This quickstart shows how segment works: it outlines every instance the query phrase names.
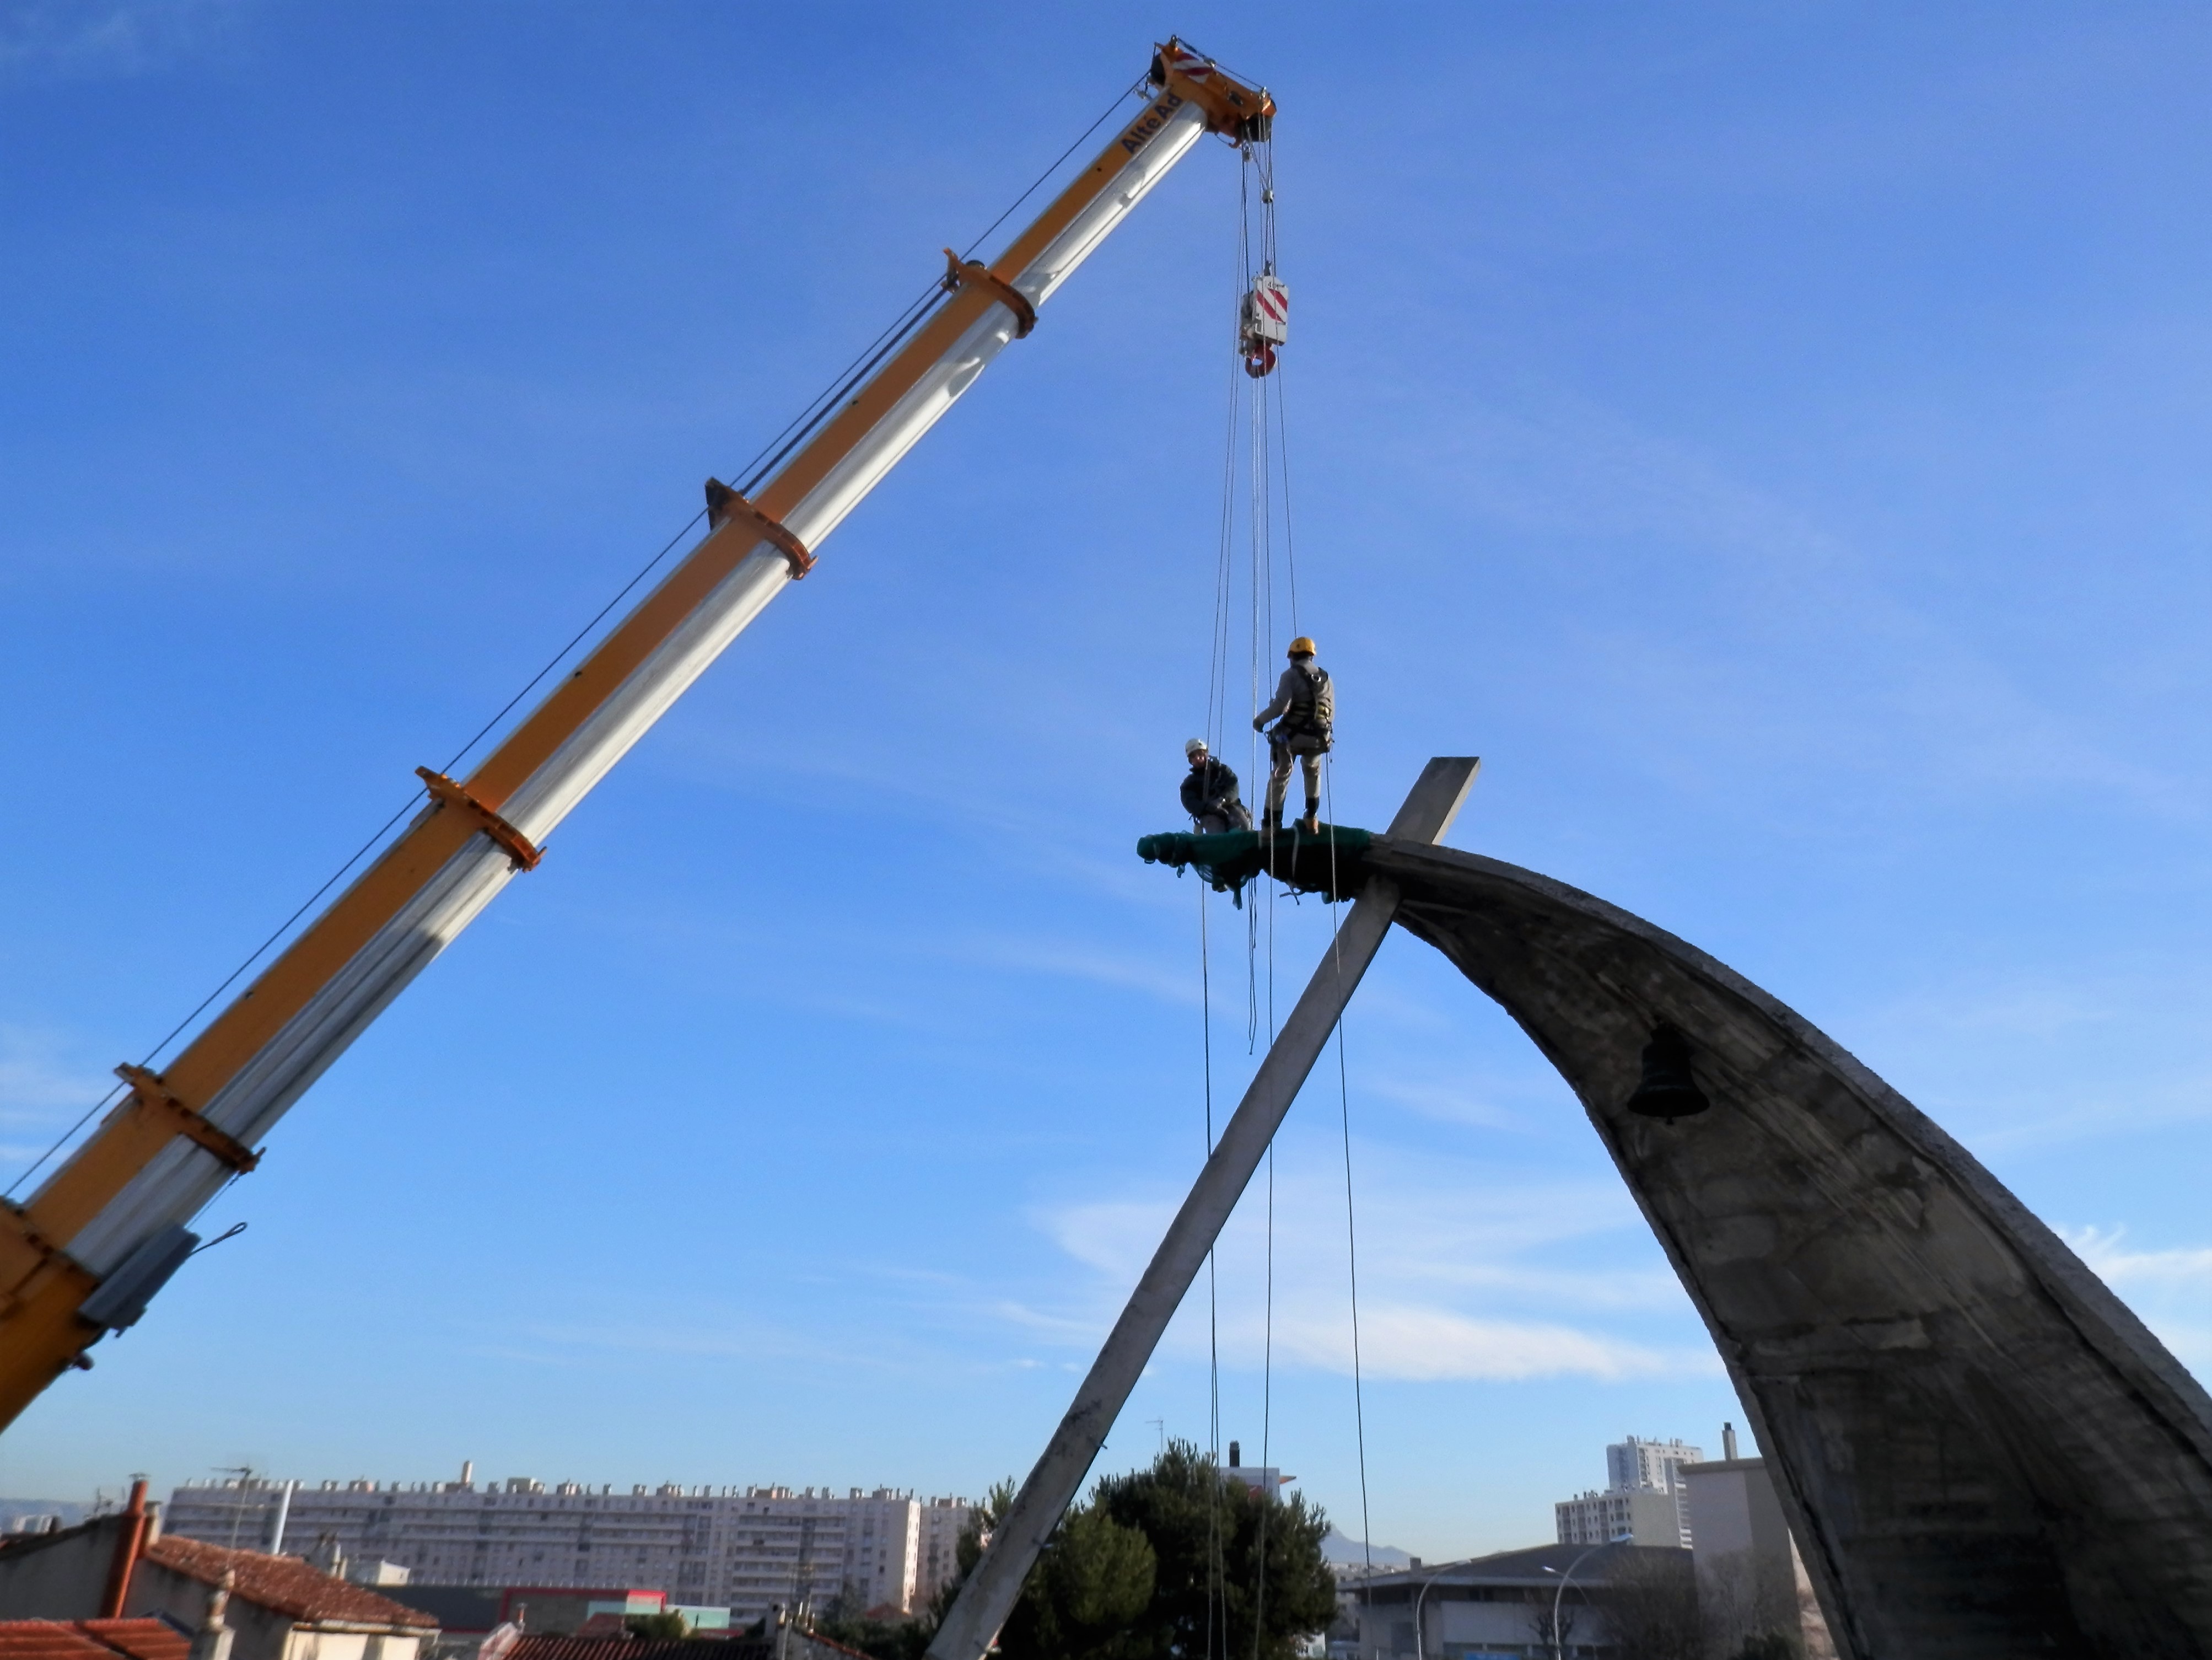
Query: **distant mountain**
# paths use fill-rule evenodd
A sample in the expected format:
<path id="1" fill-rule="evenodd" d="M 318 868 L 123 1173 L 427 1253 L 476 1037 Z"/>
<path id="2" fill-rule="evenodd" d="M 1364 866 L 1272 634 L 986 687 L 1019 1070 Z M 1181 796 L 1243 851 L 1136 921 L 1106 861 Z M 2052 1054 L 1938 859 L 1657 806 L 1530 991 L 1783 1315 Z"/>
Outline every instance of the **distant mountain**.
<path id="1" fill-rule="evenodd" d="M 1342 1566 L 1364 1566 L 1370 1559 L 1376 1569 L 1407 1567 L 1413 1560 L 1408 1554 L 1397 1548 L 1382 1545 L 1374 1546 L 1370 1552 L 1360 1541 L 1353 1540 L 1332 1525 L 1322 1542 L 1322 1551 L 1325 1560 L 1333 1565 Z"/>

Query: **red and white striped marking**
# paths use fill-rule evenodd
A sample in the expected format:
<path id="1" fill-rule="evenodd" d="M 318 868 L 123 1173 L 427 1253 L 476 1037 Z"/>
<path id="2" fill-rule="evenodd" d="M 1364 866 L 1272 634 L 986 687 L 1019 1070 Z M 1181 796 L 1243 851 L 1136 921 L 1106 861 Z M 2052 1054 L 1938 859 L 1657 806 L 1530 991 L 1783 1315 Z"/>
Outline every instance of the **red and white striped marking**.
<path id="1" fill-rule="evenodd" d="M 1199 55 L 1179 44 L 1170 46 L 1170 63 L 1176 70 L 1191 79 L 1201 81 L 1211 77 L 1216 70 L 1212 61 Z"/>

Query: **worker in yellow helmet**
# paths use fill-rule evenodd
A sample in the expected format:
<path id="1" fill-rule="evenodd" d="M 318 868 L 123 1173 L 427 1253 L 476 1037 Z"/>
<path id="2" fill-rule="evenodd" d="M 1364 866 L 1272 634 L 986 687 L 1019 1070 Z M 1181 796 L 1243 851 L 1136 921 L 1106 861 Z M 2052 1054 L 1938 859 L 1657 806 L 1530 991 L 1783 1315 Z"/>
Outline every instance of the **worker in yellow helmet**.
<path id="1" fill-rule="evenodd" d="M 1281 829 L 1283 808 L 1294 757 L 1303 770 L 1307 810 L 1298 827 L 1304 834 L 1317 834 L 1320 794 L 1320 757 L 1330 750 L 1333 741 L 1334 695 L 1330 676 L 1315 663 L 1316 644 L 1310 637 L 1301 635 L 1288 647 L 1289 664 L 1279 679 L 1273 701 L 1255 718 L 1254 730 L 1267 732 L 1272 764 L 1262 817 L 1262 835 Z"/>

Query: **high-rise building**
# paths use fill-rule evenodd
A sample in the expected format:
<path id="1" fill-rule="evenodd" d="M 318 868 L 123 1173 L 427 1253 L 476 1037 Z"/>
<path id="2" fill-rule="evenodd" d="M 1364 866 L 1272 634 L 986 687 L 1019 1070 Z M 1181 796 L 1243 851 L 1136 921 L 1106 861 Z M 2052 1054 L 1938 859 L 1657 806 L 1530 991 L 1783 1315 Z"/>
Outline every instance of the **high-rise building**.
<path id="1" fill-rule="evenodd" d="M 1680 1473 L 1684 1465 L 1703 1461 L 1702 1450 L 1674 1439 L 1663 1443 L 1629 1436 L 1622 1443 L 1609 1444 L 1607 1450 L 1609 1485 L 1614 1491 L 1641 1491 L 1671 1494 L 1678 1518 L 1680 1548 L 1690 1548 L 1693 1540 L 1686 1488 Z"/>
<path id="2" fill-rule="evenodd" d="M 1560 1543 L 1596 1544 L 1626 1536 L 1638 1544 L 1691 1548 L 1692 1534 L 1686 1491 L 1680 1472 L 1684 1465 L 1703 1461 L 1702 1450 L 1675 1439 L 1662 1443 L 1632 1436 L 1606 1448 L 1608 1485 L 1604 1493 L 1591 1491 L 1555 1505 L 1556 1534 Z"/>
<path id="3" fill-rule="evenodd" d="M 927 1603 L 938 1590 L 952 1579 L 957 1572 L 957 1542 L 970 1521 L 974 1508 L 964 1498 L 933 1498 L 921 1505 L 921 1531 L 917 1552 L 916 1609 Z"/>
<path id="4" fill-rule="evenodd" d="M 408 1568 L 416 1584 L 652 1587 L 678 1604 L 729 1607 L 733 1622 L 748 1625 L 777 1605 L 823 1608 L 841 1598 L 854 1609 L 917 1610 L 955 1570 L 953 1546 L 971 1508 L 965 1499 L 922 1499 L 887 1487 L 836 1496 L 827 1488 L 634 1487 L 626 1493 L 518 1478 L 478 1488 L 465 1467 L 462 1481 L 406 1484 L 329 1481 L 314 1487 L 248 1478 L 177 1488 L 164 1518 L 167 1530 L 186 1536 L 306 1554 L 327 1542 L 353 1559 L 379 1558 Z"/>
<path id="5" fill-rule="evenodd" d="M 1644 1546 L 1680 1548 L 1681 1525 L 1674 1495 L 1648 1491 L 1589 1492 L 1554 1504 L 1557 1542 L 1595 1547 L 1621 1540 Z"/>
<path id="6" fill-rule="evenodd" d="M 1622 1443 L 1609 1444 L 1606 1450 L 1609 1491 L 1636 1491 L 1680 1492 L 1679 1469 L 1682 1464 L 1702 1462 L 1702 1450 L 1675 1439 L 1662 1443 L 1643 1439 L 1630 1434 Z"/>

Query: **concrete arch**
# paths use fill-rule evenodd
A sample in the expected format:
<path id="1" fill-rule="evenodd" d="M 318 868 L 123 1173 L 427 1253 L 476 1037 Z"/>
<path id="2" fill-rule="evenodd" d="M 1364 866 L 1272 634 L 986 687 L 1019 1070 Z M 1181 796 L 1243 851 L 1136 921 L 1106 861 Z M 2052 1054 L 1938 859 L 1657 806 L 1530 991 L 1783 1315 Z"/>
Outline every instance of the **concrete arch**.
<path id="1" fill-rule="evenodd" d="M 1574 1089 L 1706 1323 L 1757 1431 L 1841 1652 L 1858 1660 L 2013 1660 L 2027 1655 L 2203 1660 L 2212 1652 L 2212 1398 L 2062 1242 L 1945 1132 L 1802 1018 L 1711 958 L 1638 918 L 1538 874 L 1478 856 L 1378 836 L 1364 867 L 1400 886 L 1399 924 L 1437 947 L 1520 1024 Z M 1669 1124 L 1627 1113 L 1644 1046 L 1662 1018 L 1687 1033 L 1711 1111 Z"/>

